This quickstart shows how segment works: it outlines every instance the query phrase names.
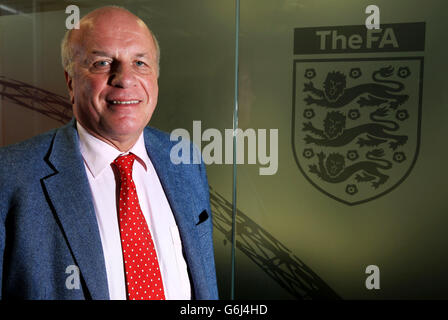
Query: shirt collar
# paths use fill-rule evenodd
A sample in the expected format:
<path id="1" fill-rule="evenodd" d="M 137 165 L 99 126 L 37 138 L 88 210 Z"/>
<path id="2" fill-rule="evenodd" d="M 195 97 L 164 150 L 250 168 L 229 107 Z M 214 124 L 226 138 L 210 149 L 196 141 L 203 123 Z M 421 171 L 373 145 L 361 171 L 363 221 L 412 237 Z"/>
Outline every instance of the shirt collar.
<path id="1" fill-rule="evenodd" d="M 76 122 L 80 144 L 80 151 L 87 166 L 94 178 L 101 174 L 106 167 L 110 167 L 110 164 L 119 156 L 131 153 L 137 156 L 136 161 L 142 165 L 146 171 L 148 167 L 148 158 L 144 140 L 143 131 L 140 135 L 136 143 L 128 152 L 124 153 L 107 143 L 95 137 L 86 131 L 79 122 Z"/>

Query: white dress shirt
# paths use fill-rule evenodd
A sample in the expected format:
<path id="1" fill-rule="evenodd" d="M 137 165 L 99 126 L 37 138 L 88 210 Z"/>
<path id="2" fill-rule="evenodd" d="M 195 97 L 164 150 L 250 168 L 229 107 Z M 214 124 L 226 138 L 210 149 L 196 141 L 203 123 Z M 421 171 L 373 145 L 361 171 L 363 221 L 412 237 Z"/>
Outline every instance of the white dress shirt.
<path id="1" fill-rule="evenodd" d="M 166 299 L 186 300 L 191 298 L 191 288 L 185 260 L 182 251 L 182 245 L 177 226 L 169 204 L 156 172 L 147 153 L 142 132 L 136 144 L 129 151 L 137 156 L 133 168 L 133 177 L 136 187 L 140 205 L 153 239 L 160 266 Z M 116 196 L 117 188 L 114 174 L 111 164 L 116 158 L 124 153 L 91 135 L 77 121 L 81 153 L 83 157 L 87 175 L 91 190 L 103 249 L 110 297 L 113 300 L 126 300 L 126 293 L 125 276 L 119 228 Z"/>

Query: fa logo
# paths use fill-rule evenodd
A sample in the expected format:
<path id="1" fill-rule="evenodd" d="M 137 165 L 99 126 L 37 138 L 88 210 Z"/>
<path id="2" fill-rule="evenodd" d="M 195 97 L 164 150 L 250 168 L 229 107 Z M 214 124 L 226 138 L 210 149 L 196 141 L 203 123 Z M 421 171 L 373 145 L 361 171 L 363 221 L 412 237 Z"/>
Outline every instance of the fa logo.
<path id="1" fill-rule="evenodd" d="M 357 205 L 381 197 L 394 189 L 406 179 L 416 162 L 420 143 L 421 101 L 421 91 L 423 58 L 418 57 L 400 58 L 380 58 L 321 59 L 311 59 L 295 60 L 294 68 L 293 125 L 293 148 L 296 161 L 301 171 L 308 181 L 323 193 L 336 200 L 349 205 Z"/>

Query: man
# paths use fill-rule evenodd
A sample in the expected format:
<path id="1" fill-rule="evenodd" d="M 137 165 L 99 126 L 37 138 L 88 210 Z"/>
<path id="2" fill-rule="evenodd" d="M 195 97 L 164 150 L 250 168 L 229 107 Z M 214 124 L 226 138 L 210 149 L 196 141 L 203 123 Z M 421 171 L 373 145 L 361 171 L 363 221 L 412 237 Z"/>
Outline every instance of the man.
<path id="1" fill-rule="evenodd" d="M 213 251 L 211 214 L 207 180 L 204 165 L 173 164 L 170 160 L 170 150 L 173 145 L 167 134 L 146 126 L 156 106 L 158 93 L 159 51 L 157 41 L 144 22 L 126 10 L 118 7 L 103 7 L 90 13 L 80 21 L 80 28 L 69 31 L 64 38 L 62 45 L 62 59 L 75 119 L 67 125 L 21 143 L 0 149 L 0 281 L 2 298 L 43 299 L 218 299 Z"/>

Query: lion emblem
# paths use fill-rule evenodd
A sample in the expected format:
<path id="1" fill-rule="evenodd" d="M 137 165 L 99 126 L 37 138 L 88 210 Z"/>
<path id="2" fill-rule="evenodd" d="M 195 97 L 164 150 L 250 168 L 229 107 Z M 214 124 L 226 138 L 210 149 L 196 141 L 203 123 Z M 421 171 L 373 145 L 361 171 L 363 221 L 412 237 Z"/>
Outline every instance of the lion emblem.
<path id="1" fill-rule="evenodd" d="M 346 128 L 346 117 L 341 111 L 334 111 L 328 112 L 323 122 L 323 130 L 315 128 L 311 122 L 304 122 L 303 131 L 312 133 L 314 137 L 308 134 L 303 138 L 307 144 L 315 144 L 320 146 L 333 147 L 345 146 L 346 145 L 361 135 L 366 135 L 367 139 L 359 137 L 357 143 L 360 147 L 367 146 L 374 147 L 388 141 L 391 149 L 395 150 L 406 143 L 409 138 L 405 135 L 392 134 L 400 129 L 399 125 L 395 121 L 382 119 L 388 113 L 387 109 L 383 107 L 371 113 L 370 118 L 371 122 L 363 124 L 350 128 Z"/>
<path id="2" fill-rule="evenodd" d="M 381 159 L 384 155 L 384 150 L 380 149 L 375 149 L 366 153 L 366 158 L 372 161 L 360 161 L 349 166 L 346 168 L 344 156 L 338 153 L 332 153 L 327 157 L 323 152 L 317 153 L 318 160 L 318 164 L 309 165 L 309 172 L 315 174 L 324 181 L 331 183 L 338 183 L 343 182 L 350 178 L 352 175 L 356 174 L 355 179 L 358 182 L 366 182 L 371 181 L 372 187 L 377 188 L 388 180 L 389 176 L 381 172 L 380 169 L 384 170 L 388 170 L 392 168 L 392 163 L 386 159 Z"/>
<path id="3" fill-rule="evenodd" d="M 373 83 L 366 83 L 347 88 L 346 77 L 343 73 L 336 71 L 329 72 L 327 75 L 323 85 L 323 90 L 315 88 L 312 81 L 305 83 L 303 91 L 310 93 L 303 99 L 308 105 L 317 104 L 315 105 L 331 108 L 339 108 L 345 106 L 359 97 L 360 98 L 356 101 L 361 107 L 366 106 L 378 106 L 384 103 L 388 102 L 388 106 L 394 109 L 401 105 L 408 100 L 409 96 L 404 94 L 398 94 L 404 89 L 404 85 L 400 82 L 392 80 L 385 80 L 393 74 L 394 68 L 390 66 L 381 68 L 373 72 L 372 77 Z M 361 95 L 368 95 L 366 97 Z"/>

